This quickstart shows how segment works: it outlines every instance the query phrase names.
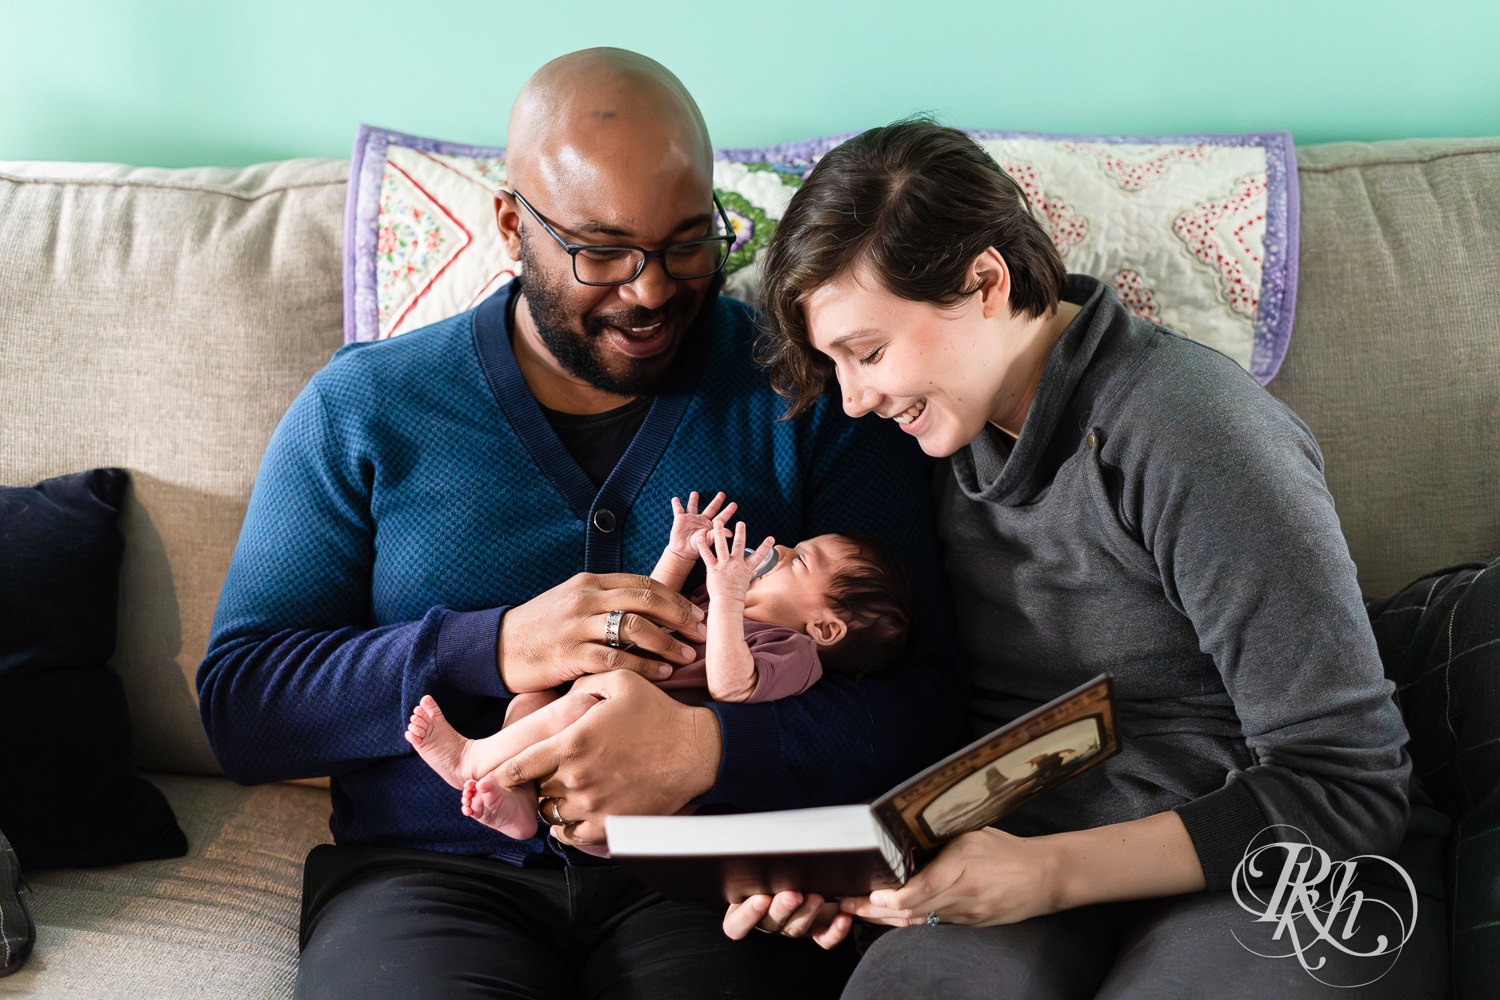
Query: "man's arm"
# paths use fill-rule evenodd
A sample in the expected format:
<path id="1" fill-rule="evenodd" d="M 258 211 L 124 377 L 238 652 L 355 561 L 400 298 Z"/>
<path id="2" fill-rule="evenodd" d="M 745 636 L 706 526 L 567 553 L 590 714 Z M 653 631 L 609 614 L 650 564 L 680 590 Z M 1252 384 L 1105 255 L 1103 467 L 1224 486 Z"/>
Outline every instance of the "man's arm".
<path id="1" fill-rule="evenodd" d="M 425 693 L 441 699 L 455 693 L 499 698 L 507 695 L 495 666 L 496 634 L 504 607 L 463 613 L 436 606 L 418 620 L 375 626 L 369 607 L 375 536 L 367 488 L 358 472 L 358 460 L 336 439 L 316 378 L 290 407 L 268 446 L 221 595 L 207 652 L 197 676 L 201 716 L 214 753 L 231 776 L 244 783 L 338 773 L 365 761 L 408 753 L 399 723 Z"/>
<path id="2" fill-rule="evenodd" d="M 702 639 L 701 609 L 650 579 L 634 574 L 580 574 L 514 605 L 461 611 L 440 605 L 448 588 L 431 588 L 408 621 L 378 621 L 372 610 L 378 538 L 387 540 L 376 511 L 395 502 L 372 486 L 376 467 L 393 460 L 361 426 L 368 409 L 331 409 L 324 388 L 345 400 L 374 396 L 360 379 L 347 377 L 348 364 L 332 375 L 319 373 L 289 409 L 268 447 L 221 596 L 209 647 L 198 674 L 200 711 L 212 748 L 229 774 L 244 783 L 345 772 L 366 762 L 409 754 L 403 735 L 406 717 L 425 693 L 468 714 L 472 729 L 499 729 L 505 700 L 513 692 L 544 690 L 590 672 L 624 669 L 659 676 L 668 671 L 661 662 L 604 644 L 603 622 L 610 611 L 621 610 L 621 641 L 677 664 L 692 661 L 695 653 L 656 625 Z M 407 560 L 413 574 L 459 569 L 418 551 Z M 407 582 L 388 566 L 381 578 L 387 590 Z M 486 594 L 476 591 L 465 600 L 483 601 Z"/>

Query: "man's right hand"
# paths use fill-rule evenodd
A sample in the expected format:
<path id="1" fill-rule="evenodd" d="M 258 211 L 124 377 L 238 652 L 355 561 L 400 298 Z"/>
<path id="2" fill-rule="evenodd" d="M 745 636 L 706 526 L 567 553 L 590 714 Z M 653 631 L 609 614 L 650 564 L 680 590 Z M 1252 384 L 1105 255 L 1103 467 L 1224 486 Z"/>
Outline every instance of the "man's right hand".
<path id="1" fill-rule="evenodd" d="M 696 659 L 696 652 L 663 630 L 669 628 L 682 636 L 700 642 L 705 638 L 702 609 L 643 574 L 579 574 L 525 603 L 508 609 L 502 621 L 497 651 L 498 667 L 503 683 L 511 693 L 546 690 L 583 675 L 619 669 L 632 670 L 653 681 L 670 676 L 671 664 L 684 665 Z M 617 630 L 619 647 L 611 647 L 606 640 L 610 611 L 622 611 Z"/>

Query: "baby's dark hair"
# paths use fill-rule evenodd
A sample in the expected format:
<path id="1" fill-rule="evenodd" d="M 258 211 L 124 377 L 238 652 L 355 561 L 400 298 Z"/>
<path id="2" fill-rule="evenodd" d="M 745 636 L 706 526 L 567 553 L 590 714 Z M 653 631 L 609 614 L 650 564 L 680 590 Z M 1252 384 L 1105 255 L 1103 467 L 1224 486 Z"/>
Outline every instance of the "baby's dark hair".
<path id="1" fill-rule="evenodd" d="M 909 576 L 899 557 L 881 540 L 866 532 L 838 532 L 839 536 L 854 544 L 857 550 L 834 577 L 828 596 L 834 610 L 847 626 L 846 634 L 838 643 L 819 649 L 819 660 L 825 670 L 856 677 L 864 677 L 883 672 L 899 664 L 904 658 L 913 628 L 913 590 Z"/>

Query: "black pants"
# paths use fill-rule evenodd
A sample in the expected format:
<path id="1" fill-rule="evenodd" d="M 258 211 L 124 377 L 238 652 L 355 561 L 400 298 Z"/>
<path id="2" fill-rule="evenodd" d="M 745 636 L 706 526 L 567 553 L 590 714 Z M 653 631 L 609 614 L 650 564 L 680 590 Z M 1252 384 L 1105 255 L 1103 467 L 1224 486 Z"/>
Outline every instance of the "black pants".
<path id="1" fill-rule="evenodd" d="M 578 998 L 836 997 L 855 959 L 851 948 L 824 952 L 812 943 L 756 934 L 738 943 L 721 933 L 722 909 L 670 901 L 614 868 L 519 869 L 501 862 L 414 851 L 324 846 L 313 849 L 306 862 L 297 998 L 403 998 L 533 998 L 555 1000 Z"/>

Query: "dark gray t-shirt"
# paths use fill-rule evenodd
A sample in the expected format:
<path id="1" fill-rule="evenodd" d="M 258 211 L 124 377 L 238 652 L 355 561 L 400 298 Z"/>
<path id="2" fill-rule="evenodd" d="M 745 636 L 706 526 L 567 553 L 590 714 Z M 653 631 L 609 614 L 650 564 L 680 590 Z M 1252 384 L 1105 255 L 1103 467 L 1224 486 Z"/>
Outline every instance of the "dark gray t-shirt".
<path id="1" fill-rule="evenodd" d="M 1409 768 L 1403 723 L 1391 698 L 1313 437 L 1303 422 L 1230 359 L 1156 325 L 1130 316 L 1109 289 L 1090 277 L 1072 276 L 1065 297 L 1083 308 L 1053 348 L 1018 441 L 987 432 L 953 457 L 938 489 L 938 524 L 967 654 L 974 669 L 971 727 L 982 732 L 1107 670 L 1113 674 L 1124 739 L 1120 754 L 1024 808 L 1002 824 L 1020 834 L 1086 828 L 1176 808 L 1192 837 L 1211 888 L 1224 888 L 1252 837 L 1272 823 L 1293 824 L 1336 857 L 1394 849 L 1405 829 Z"/>

